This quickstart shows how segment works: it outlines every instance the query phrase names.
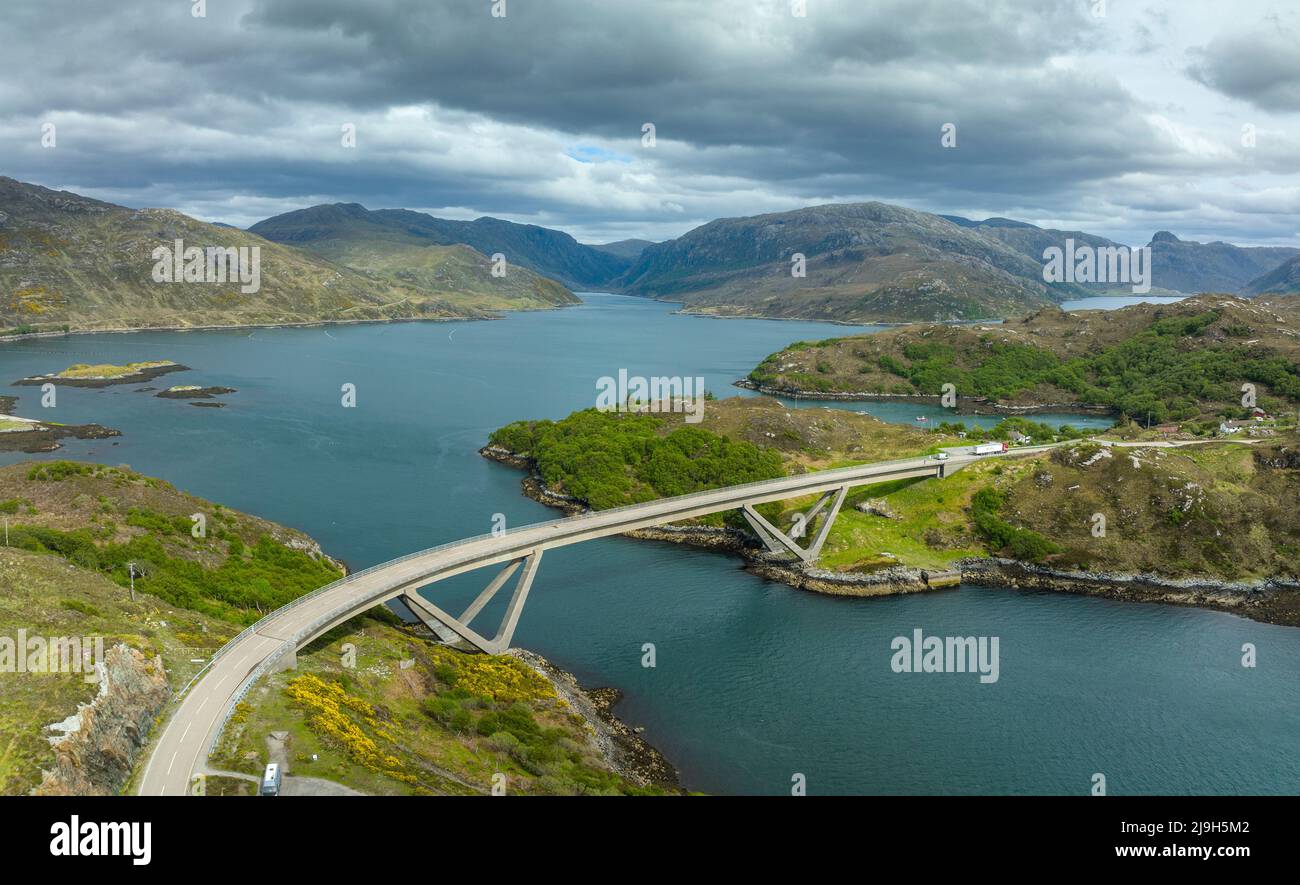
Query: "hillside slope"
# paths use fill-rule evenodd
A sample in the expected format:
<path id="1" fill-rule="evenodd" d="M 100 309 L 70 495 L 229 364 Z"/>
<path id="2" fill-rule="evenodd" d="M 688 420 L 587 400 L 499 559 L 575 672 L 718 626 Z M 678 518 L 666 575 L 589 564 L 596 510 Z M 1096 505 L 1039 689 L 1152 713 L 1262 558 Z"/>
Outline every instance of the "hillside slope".
<path id="1" fill-rule="evenodd" d="M 565 295 L 525 277 L 500 285 L 487 274 L 457 273 L 444 285 L 414 276 L 409 280 L 363 273 L 330 261 L 314 253 L 280 245 L 235 228 L 207 224 L 166 208 L 135 210 L 0 177 L 0 328 L 79 329 L 181 327 L 419 318 L 481 317 L 502 306 L 538 307 L 562 302 Z M 177 239 L 187 248 L 260 248 L 259 278 L 255 292 L 238 282 L 156 282 L 154 249 L 174 249 Z"/>
<path id="2" fill-rule="evenodd" d="M 1154 286 L 1188 293 L 1223 292 L 1258 294 L 1245 291 L 1254 280 L 1300 255 L 1300 249 L 1285 247 L 1242 247 L 1222 242 L 1203 243 L 1181 240 L 1167 230 L 1155 233 L 1150 244 L 1152 251 L 1152 277 Z"/>
<path id="3" fill-rule="evenodd" d="M 976 319 L 1021 314 L 1084 291 L 1075 287 L 1050 287 L 1042 281 L 1042 264 L 990 236 L 930 214 L 879 203 L 827 205 L 781 213 L 713 221 L 671 241 L 646 248 L 640 258 L 619 282 L 626 293 L 684 302 L 691 312 L 845 321 L 849 322 Z M 806 278 L 794 277 L 791 262 L 797 252 L 807 257 Z"/>
<path id="4" fill-rule="evenodd" d="M 528 269 L 572 288 L 585 289 L 605 287 L 629 266 L 629 259 L 578 242 L 563 232 L 486 217 L 471 222 L 442 219 L 420 212 L 401 209 L 369 210 L 358 204 L 339 204 L 310 207 L 266 219 L 250 227 L 250 231 L 273 241 L 301 247 L 341 260 L 356 252 L 378 253 L 398 246 L 467 245 L 485 256 L 504 254 L 509 265 Z"/>
<path id="5" fill-rule="evenodd" d="M 1027 409 L 1065 404 L 1082 404 L 1155 422 L 1196 418 L 1208 421 L 1219 415 L 1243 416 L 1241 385 L 1254 383 L 1259 405 L 1271 411 L 1294 409 L 1300 401 L 1300 301 L 1284 298 L 1252 301 L 1228 296 L 1199 296 L 1169 305 L 1138 304 L 1121 310 L 1066 313 L 1052 307 L 1017 321 L 985 326 L 921 325 L 874 334 L 797 343 L 767 358 L 749 376 L 748 383 L 764 390 L 814 396 L 937 397 L 951 383 L 961 399 L 958 410 L 987 401 Z"/>
<path id="6" fill-rule="evenodd" d="M 1251 295 L 1272 294 L 1300 294 L 1300 255 L 1297 255 L 1271 271 L 1258 277 L 1247 284 L 1243 290 L 1243 294 Z"/>
<path id="7" fill-rule="evenodd" d="M 334 579 L 341 573 L 308 535 L 180 492 L 167 483 L 123 468 L 47 460 L 0 467 L 0 510 L 7 518 L 9 545 L 0 554 L 0 636 L 101 637 L 105 651 L 125 646 L 110 662 L 111 678 L 104 684 L 91 684 L 78 672 L 0 672 L 0 793 L 24 793 L 37 786 L 49 793 L 115 793 L 123 786 L 163 702 L 193 676 L 208 656 L 262 611 Z M 93 712 L 69 721 L 69 736 L 55 747 L 46 728 L 78 713 L 78 704 L 93 703 Z M 192 514 L 206 516 L 205 538 L 192 537 Z M 136 565 L 134 600 L 125 564 Z"/>

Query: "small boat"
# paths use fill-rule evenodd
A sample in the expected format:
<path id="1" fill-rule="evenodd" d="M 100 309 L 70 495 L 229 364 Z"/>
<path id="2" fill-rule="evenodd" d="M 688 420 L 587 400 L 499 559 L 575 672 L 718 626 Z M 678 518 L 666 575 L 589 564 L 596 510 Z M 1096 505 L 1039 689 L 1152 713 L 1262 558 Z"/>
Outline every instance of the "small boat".
<path id="1" fill-rule="evenodd" d="M 928 422 L 928 418 L 925 416 L 917 416 L 914 421 L 921 422 Z"/>

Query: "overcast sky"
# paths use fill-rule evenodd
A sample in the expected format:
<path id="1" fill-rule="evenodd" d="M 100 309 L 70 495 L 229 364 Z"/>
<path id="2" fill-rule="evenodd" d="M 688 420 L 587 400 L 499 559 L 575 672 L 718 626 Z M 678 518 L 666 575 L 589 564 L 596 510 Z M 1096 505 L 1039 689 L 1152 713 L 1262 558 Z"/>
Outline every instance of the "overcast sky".
<path id="1" fill-rule="evenodd" d="M 490 215 L 562 228 L 585 242 L 676 236 L 714 217 L 758 214 L 826 202 L 877 200 L 981 219 L 995 214 L 1144 244 L 1160 228 L 1190 239 L 1300 246 L 1300 4 L 1280 0 L 806 0 L 806 17 L 793 16 L 791 0 L 508 0 L 505 18 L 492 17 L 493 0 L 206 0 L 206 16 L 194 17 L 192 0 L 4 0 L 0 4 L 0 174 L 136 207 L 160 206 L 243 226 L 274 214 L 323 202 L 359 202 L 370 208 L 413 208 L 456 219 Z M 956 148 L 940 144 L 947 123 L 956 125 Z M 45 123 L 55 124 L 56 147 L 41 145 Z M 342 146 L 344 124 L 355 125 L 356 147 Z M 641 143 L 644 123 L 657 127 L 654 147 Z"/>

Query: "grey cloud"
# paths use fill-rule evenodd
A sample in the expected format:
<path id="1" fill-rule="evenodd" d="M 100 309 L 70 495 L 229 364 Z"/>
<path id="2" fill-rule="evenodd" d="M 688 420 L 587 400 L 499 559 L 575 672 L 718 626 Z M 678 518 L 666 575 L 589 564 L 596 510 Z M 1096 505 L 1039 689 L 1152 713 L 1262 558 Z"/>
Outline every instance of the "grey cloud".
<path id="1" fill-rule="evenodd" d="M 1252 30 L 1223 35 L 1192 51 L 1192 62 L 1188 67 L 1188 74 L 1197 81 L 1226 95 L 1247 101 L 1262 109 L 1281 111 L 1300 111 L 1300 32 L 1275 20 Z"/>
<path id="2" fill-rule="evenodd" d="M 1107 231 L 1127 230 L 1146 203 L 1165 205 L 1162 183 L 1280 170 L 1287 160 L 1265 144 L 1247 160 L 1190 151 L 1151 124 L 1152 107 L 1177 115 L 1172 103 L 1130 88 L 1087 54 L 1106 51 L 1113 34 L 1078 0 L 814 0 L 806 20 L 789 17 L 787 0 L 510 1 L 507 20 L 492 19 L 487 0 L 208 0 L 208 19 L 192 19 L 187 0 L 123 0 L 111 7 L 74 0 L 8 0 L 0 37 L 10 57 L 0 80 L 0 172 L 133 205 L 162 204 L 230 214 L 224 220 L 250 223 L 249 208 L 338 199 L 379 207 L 446 207 L 548 223 L 596 238 L 675 233 L 717 215 L 747 214 L 830 200 L 876 198 L 937 211 L 983 206 L 983 214 L 1059 216 L 1071 200 L 1111 206 Z M 588 145 L 629 158 L 576 168 L 562 154 Z M 363 149 L 341 158 L 337 143 L 338 124 L 357 120 Z M 44 118 L 60 120 L 60 149 L 42 152 L 35 134 Z M 1138 34 L 1144 45 L 1159 44 L 1167 26 L 1148 12 Z M 658 126 L 659 147 L 640 147 L 640 126 L 650 120 Z M 940 125 L 957 124 L 959 149 L 940 147 Z M 404 117 L 413 107 L 428 113 L 428 122 Z"/>

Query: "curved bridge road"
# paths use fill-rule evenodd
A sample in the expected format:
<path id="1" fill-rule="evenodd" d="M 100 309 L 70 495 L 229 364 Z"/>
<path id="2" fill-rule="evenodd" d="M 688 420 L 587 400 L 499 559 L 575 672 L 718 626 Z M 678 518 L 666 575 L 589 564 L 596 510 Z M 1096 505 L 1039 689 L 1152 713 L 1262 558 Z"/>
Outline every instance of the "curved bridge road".
<path id="1" fill-rule="evenodd" d="M 726 510 L 897 479 L 916 477 L 940 477 L 984 458 L 955 450 L 946 461 L 925 457 L 815 472 L 702 492 L 535 524 L 496 535 L 482 535 L 413 554 L 346 576 L 271 613 L 227 643 L 182 692 L 182 700 L 167 721 L 149 759 L 138 790 L 141 795 L 187 795 L 194 776 L 205 772 L 207 757 L 237 703 L 252 684 L 265 673 L 293 665 L 295 652 L 327 631 L 370 608 L 434 582 L 478 569 L 531 557 L 532 567 L 541 551 Z M 1015 448 L 1008 455 L 1029 454 L 1051 446 Z M 512 604 L 510 618 L 517 620 L 519 608 Z"/>

